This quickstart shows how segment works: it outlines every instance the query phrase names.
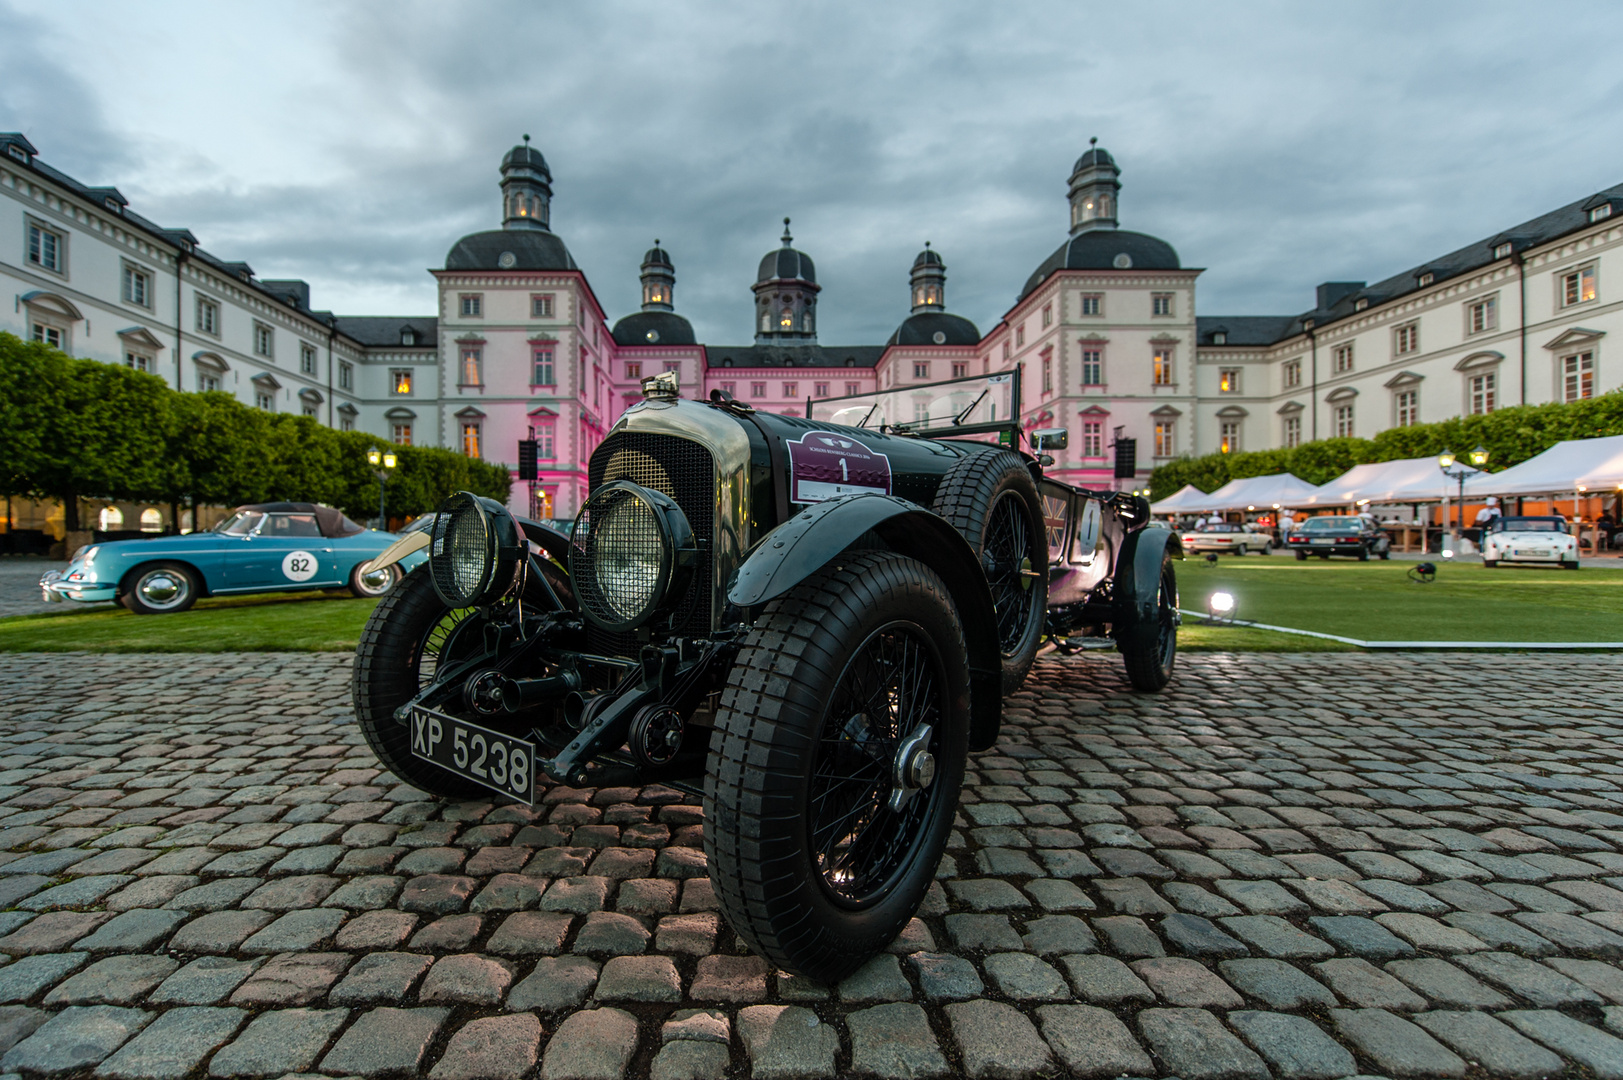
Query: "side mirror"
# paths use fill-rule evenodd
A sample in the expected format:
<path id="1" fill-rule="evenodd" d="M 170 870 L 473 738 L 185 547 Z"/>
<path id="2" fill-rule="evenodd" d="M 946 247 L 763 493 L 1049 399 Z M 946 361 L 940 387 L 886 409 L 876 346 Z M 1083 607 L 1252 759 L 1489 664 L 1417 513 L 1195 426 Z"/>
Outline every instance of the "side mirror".
<path id="1" fill-rule="evenodd" d="M 1030 435 L 1033 451 L 1064 449 L 1068 446 L 1068 428 L 1062 428 L 1036 429 Z"/>

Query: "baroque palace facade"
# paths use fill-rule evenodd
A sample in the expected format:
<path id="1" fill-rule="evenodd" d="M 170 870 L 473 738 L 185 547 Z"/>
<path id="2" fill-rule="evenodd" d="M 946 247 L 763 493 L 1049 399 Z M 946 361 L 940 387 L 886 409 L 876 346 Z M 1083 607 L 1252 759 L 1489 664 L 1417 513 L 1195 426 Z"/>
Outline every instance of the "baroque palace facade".
<path id="1" fill-rule="evenodd" d="M 248 265 L 210 255 L 187 229 L 163 228 L 137 215 L 115 188 L 88 187 L 45 164 L 21 134 L 0 135 L 0 278 L 15 298 L 0 327 L 83 356 L 150 370 L 181 391 L 224 390 L 261 409 L 299 412 L 329 426 L 366 431 L 397 442 L 445 446 L 511 466 L 521 438 L 537 439 L 540 474 L 532 514 L 571 517 L 584 499 L 588 456 L 651 373 L 675 371 L 689 397 L 723 390 L 762 409 L 803 414 L 807 399 L 854 394 L 1020 368 L 1026 427 L 1067 427 L 1071 441 L 1050 472 L 1085 487 L 1134 486 L 1155 464 L 1181 455 L 1283 446 L 1530 402 L 1573 400 L 1623 385 L 1623 358 L 1603 355 L 1604 338 L 1623 323 L 1623 185 L 1607 189 L 1383 281 L 1320 284 L 1312 311 L 1288 316 L 1196 316 L 1196 278 L 1164 240 L 1119 228 L 1120 169 L 1105 150 L 1090 146 L 1069 176 L 1069 235 L 1026 281 L 1015 303 L 984 336 L 970 320 L 946 312 L 944 260 L 926 245 L 910 269 L 910 312 L 885 343 L 833 347 L 818 342 L 816 266 L 793 245 L 787 218 L 780 246 L 763 257 L 753 286 L 753 341 L 737 346 L 702 344 L 674 305 L 675 264 L 658 242 L 642 259 L 642 309 L 612 322 L 551 222 L 551 169 L 527 138 L 501 161 L 502 227 L 458 239 L 437 271 L 438 311 L 424 317 L 348 316 L 312 309 L 304 281 L 258 279 Z M 1113 480 L 1115 436 L 1137 440 L 1136 479 Z M 514 485 L 514 508 L 525 510 L 525 485 Z"/>

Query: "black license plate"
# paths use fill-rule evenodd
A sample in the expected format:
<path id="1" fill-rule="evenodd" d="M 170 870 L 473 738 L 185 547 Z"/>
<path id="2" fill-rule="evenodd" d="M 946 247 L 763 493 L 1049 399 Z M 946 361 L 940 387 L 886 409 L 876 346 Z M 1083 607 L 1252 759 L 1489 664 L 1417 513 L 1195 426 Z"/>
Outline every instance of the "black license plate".
<path id="1" fill-rule="evenodd" d="M 410 721 L 410 748 L 413 755 L 527 804 L 535 802 L 535 746 L 527 740 L 496 732 L 448 715 L 420 707 L 413 707 Z"/>

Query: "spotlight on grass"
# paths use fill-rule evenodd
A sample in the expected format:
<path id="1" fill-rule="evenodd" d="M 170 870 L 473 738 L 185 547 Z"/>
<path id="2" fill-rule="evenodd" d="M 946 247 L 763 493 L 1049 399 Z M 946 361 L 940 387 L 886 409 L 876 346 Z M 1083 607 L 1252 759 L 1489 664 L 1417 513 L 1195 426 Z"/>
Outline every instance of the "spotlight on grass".
<path id="1" fill-rule="evenodd" d="M 1430 562 L 1421 562 L 1408 570 L 1407 575 L 1410 580 L 1422 584 L 1431 583 L 1435 578 L 1437 571 L 1436 565 Z"/>
<path id="2" fill-rule="evenodd" d="M 1233 622 L 1237 604 L 1235 597 L 1231 593 L 1224 591 L 1219 591 L 1211 594 L 1208 600 L 1208 617 L 1207 622 L 1212 624 L 1229 623 Z"/>
<path id="3" fill-rule="evenodd" d="M 1213 566 L 1217 564 L 1219 560 L 1218 555 L 1212 552 L 1208 552 L 1202 557 L 1207 566 Z"/>

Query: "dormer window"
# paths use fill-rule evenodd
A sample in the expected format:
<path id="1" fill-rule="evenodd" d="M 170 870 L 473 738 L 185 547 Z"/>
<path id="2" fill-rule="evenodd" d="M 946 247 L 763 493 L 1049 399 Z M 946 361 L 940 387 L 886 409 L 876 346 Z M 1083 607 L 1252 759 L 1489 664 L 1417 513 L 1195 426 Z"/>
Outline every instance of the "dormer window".
<path id="1" fill-rule="evenodd" d="M 417 335 L 415 330 L 408 328 L 401 330 L 400 339 L 400 344 L 404 346 L 415 346 L 417 343 Z"/>
<path id="2" fill-rule="evenodd" d="M 1366 310 L 1369 305 L 1369 298 L 1358 298 L 1354 304 L 1354 312 L 1360 312 Z"/>
<path id="3" fill-rule="evenodd" d="M 1589 213 L 1589 219 L 1591 223 L 1596 222 L 1612 216 L 1612 204 L 1606 203 L 1591 209 Z"/>
<path id="4" fill-rule="evenodd" d="M 1435 276 L 1433 272 L 1428 271 L 1418 275 L 1417 281 L 1418 287 L 1425 287 L 1433 284 L 1435 280 Z"/>
<path id="5" fill-rule="evenodd" d="M 1493 250 L 1493 254 L 1495 258 L 1504 258 L 1510 256 L 1513 250 L 1513 246 L 1511 242 L 1504 242 L 1495 246 Z"/>
<path id="6" fill-rule="evenodd" d="M 14 144 L 7 145 L 8 152 L 11 157 L 20 162 L 27 163 L 28 159 L 27 153 L 19 146 Z"/>
<path id="7" fill-rule="evenodd" d="M 1212 336 L 1212 343 L 1215 345 L 1225 345 L 1227 340 L 1226 332 L 1222 331 L 1215 331 Z"/>
<path id="8" fill-rule="evenodd" d="M 107 197 L 103 202 L 107 209 L 114 213 L 121 213 L 122 209 L 117 200 L 111 197 Z"/>

